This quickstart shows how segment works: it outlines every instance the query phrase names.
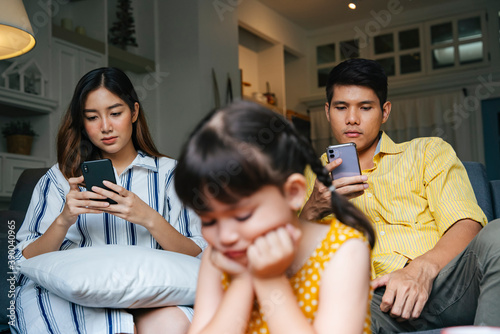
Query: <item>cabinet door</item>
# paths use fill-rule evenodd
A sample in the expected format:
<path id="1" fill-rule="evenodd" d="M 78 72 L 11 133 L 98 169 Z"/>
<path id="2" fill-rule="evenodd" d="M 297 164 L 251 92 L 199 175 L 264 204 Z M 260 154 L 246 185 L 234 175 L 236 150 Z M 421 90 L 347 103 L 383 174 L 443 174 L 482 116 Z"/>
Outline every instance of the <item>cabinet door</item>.
<path id="1" fill-rule="evenodd" d="M 59 40 L 55 40 L 53 44 L 53 65 L 55 78 L 53 80 L 56 94 L 55 98 L 60 101 L 60 110 L 62 114 L 67 109 L 76 85 L 81 77 L 90 70 L 100 67 L 105 66 L 105 59 L 104 55 L 92 52 Z"/>
<path id="2" fill-rule="evenodd" d="M 79 55 L 80 51 L 78 49 L 70 47 L 66 44 L 55 41 L 53 44 L 53 73 L 54 77 L 53 80 L 55 96 L 54 97 L 60 102 L 59 109 L 66 110 L 77 82 L 78 82 L 80 73 L 79 68 L 80 65 L 79 60 Z"/>
<path id="3" fill-rule="evenodd" d="M 45 160 L 27 159 L 20 157 L 3 157 L 3 168 L 2 173 L 3 181 L 2 194 L 5 196 L 11 196 L 14 189 L 16 183 L 19 177 L 24 170 L 30 168 L 38 168 L 45 167 L 47 164 Z"/>
<path id="4" fill-rule="evenodd" d="M 91 70 L 105 66 L 105 60 L 103 55 L 88 52 L 84 51 L 80 51 L 79 58 L 80 65 L 79 68 L 79 77 L 78 79 Z"/>

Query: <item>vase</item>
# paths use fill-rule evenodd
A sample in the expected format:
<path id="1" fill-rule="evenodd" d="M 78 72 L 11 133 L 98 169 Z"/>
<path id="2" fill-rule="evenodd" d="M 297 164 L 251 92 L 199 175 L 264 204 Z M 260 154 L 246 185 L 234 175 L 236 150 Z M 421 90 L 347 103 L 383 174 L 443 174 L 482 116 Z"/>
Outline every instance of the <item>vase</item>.
<path id="1" fill-rule="evenodd" d="M 33 140 L 33 136 L 25 135 L 11 135 L 6 137 L 7 145 L 7 152 L 10 153 L 21 154 L 26 155 L 30 155 Z"/>

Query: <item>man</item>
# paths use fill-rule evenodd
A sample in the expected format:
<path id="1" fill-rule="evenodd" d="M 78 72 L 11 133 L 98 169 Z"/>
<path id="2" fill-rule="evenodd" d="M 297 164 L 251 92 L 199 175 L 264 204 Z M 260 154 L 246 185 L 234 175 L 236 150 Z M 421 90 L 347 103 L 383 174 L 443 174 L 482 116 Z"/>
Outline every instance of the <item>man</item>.
<path id="1" fill-rule="evenodd" d="M 372 254 L 372 286 L 375 290 L 372 302 L 372 330 L 376 333 L 404 332 L 470 324 L 500 326 L 500 225 L 500 221 L 488 224 L 483 212 L 478 206 L 464 167 L 449 144 L 438 138 L 421 138 L 397 145 L 379 128 L 388 120 L 392 104 L 387 100 L 387 78 L 383 69 L 377 62 L 364 59 L 350 59 L 336 66 L 329 75 L 326 88 L 327 96 L 325 111 L 335 137 L 339 143 L 355 142 L 363 175 L 341 178 L 333 181 L 336 191 L 351 199 L 356 206 L 364 212 L 373 223 L 377 238 Z M 330 212 L 330 191 L 315 180 L 315 176 L 309 169 L 307 175 L 310 196 L 299 215 L 308 219 L 320 219 Z M 321 158 L 330 172 L 343 162 L 339 158 L 328 164 L 325 153 Z"/>

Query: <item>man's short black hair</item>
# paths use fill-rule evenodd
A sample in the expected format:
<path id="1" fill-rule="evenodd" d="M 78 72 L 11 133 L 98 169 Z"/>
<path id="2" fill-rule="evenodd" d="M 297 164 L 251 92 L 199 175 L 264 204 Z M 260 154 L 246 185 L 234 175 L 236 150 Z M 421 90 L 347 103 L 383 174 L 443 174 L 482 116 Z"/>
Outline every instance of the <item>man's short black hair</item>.
<path id="1" fill-rule="evenodd" d="M 342 86 L 354 85 L 359 86 L 364 86 L 372 89 L 378 97 L 382 110 L 387 98 L 388 84 L 387 77 L 383 68 L 379 63 L 373 60 L 359 58 L 347 60 L 334 67 L 329 74 L 327 81 L 326 88 L 327 102 L 330 104 L 333 97 L 333 89 L 335 85 Z"/>

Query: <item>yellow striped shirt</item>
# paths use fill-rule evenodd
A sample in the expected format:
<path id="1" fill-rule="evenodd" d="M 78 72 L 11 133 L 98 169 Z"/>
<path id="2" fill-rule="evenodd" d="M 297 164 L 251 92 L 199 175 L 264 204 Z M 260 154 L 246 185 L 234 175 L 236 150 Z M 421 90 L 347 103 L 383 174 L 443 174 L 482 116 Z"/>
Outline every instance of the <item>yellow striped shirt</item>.
<path id="1" fill-rule="evenodd" d="M 379 151 L 373 157 L 374 167 L 361 172 L 368 177 L 369 187 L 363 195 L 351 200 L 372 221 L 376 234 L 376 244 L 372 253 L 372 279 L 404 267 L 406 263 L 432 249 L 440 238 L 456 221 L 469 218 L 480 223 L 484 226 L 488 221 L 478 205 L 465 169 L 451 146 L 440 138 L 418 138 L 408 142 L 396 144 L 384 133 L 382 133 Z M 309 167 L 305 172 L 307 180 L 307 199 L 312 192 L 316 177 Z M 326 153 L 321 158 L 323 164 L 327 164 Z"/>

